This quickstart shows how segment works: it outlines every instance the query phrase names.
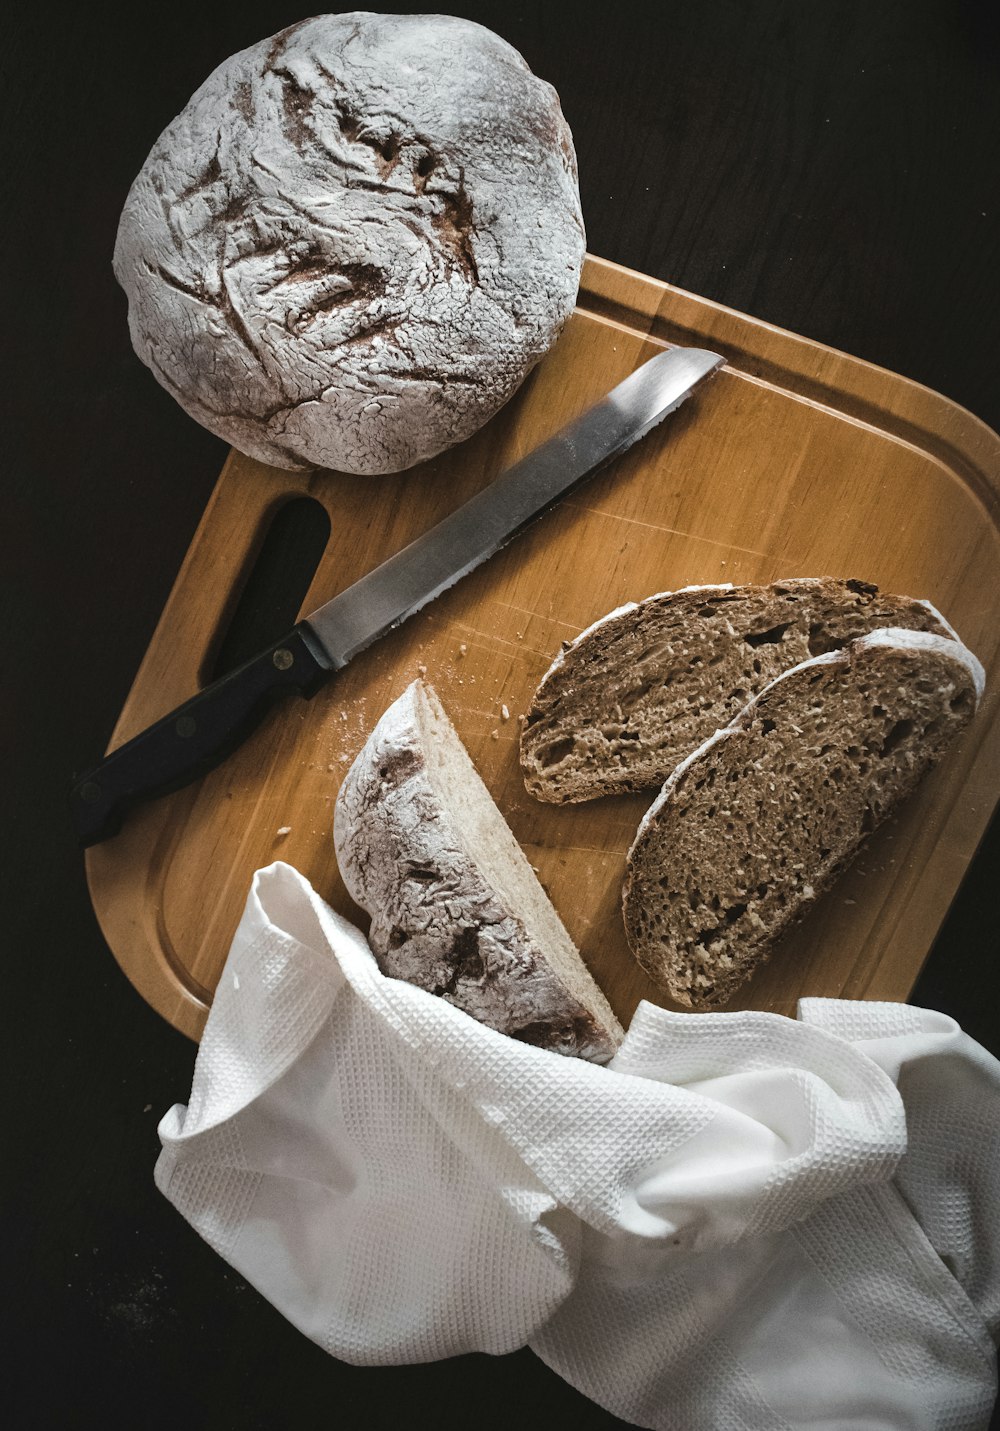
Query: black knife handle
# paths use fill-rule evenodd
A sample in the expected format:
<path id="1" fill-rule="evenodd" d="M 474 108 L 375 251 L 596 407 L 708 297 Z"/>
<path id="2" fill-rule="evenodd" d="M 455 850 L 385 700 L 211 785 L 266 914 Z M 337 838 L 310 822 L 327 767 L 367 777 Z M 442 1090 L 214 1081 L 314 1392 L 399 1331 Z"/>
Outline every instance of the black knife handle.
<path id="1" fill-rule="evenodd" d="M 119 748 L 75 782 L 71 794 L 72 815 L 81 843 L 86 846 L 100 842 L 119 831 L 125 810 L 136 804 L 182 787 L 221 763 L 257 726 L 277 699 L 293 690 L 310 697 L 331 672 L 320 648 L 300 624 L 268 649 L 215 682 Z"/>

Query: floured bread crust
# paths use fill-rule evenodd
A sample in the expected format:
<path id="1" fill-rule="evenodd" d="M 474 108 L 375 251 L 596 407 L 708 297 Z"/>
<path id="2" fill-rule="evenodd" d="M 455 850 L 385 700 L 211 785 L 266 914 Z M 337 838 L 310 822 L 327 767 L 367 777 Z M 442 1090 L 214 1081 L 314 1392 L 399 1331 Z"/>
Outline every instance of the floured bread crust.
<path id="1" fill-rule="evenodd" d="M 765 585 L 693 586 L 620 607 L 586 629 L 556 658 L 535 693 L 522 730 L 520 756 L 526 787 L 537 799 L 563 804 L 661 785 L 681 758 L 731 718 L 779 673 L 880 626 L 902 627 L 955 635 L 943 618 L 928 602 L 882 592 L 869 581 L 798 577 Z"/>
<path id="2" fill-rule="evenodd" d="M 623 900 L 626 934 L 635 957 L 656 983 L 681 1004 L 701 1009 L 723 1005 L 764 959 L 782 933 L 805 914 L 853 858 L 862 843 L 914 789 L 971 719 L 983 687 L 982 666 L 962 644 L 948 636 L 897 629 L 876 631 L 839 650 L 806 661 L 775 679 L 725 728 L 712 735 L 675 769 L 641 824 L 628 855 Z"/>
<path id="3" fill-rule="evenodd" d="M 341 785 L 335 809 L 334 839 L 341 875 L 352 898 L 372 916 L 368 940 L 382 971 L 439 995 L 490 1027 L 537 1046 L 602 1062 L 610 1058 L 623 1034 L 612 1011 L 585 967 L 431 691 L 414 682 L 384 714 Z M 445 774 L 435 776 L 435 760 L 448 761 Z"/>
<path id="4" fill-rule="evenodd" d="M 575 302 L 585 249 L 573 144 L 554 89 L 531 73 L 517 51 L 482 26 L 448 16 L 356 13 L 307 19 L 228 59 L 209 77 L 157 142 L 128 194 L 117 237 L 113 266 L 129 300 L 129 325 L 136 352 L 191 416 L 245 453 L 277 467 L 375 473 L 404 469 L 468 437 L 506 402 L 557 337 Z"/>

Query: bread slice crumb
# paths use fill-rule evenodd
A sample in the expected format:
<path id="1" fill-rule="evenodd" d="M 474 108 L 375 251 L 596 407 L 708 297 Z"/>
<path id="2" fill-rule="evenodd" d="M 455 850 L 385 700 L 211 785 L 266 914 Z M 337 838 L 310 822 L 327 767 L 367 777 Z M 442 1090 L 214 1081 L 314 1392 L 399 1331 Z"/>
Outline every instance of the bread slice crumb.
<path id="1" fill-rule="evenodd" d="M 600 618 L 564 646 L 536 690 L 522 728 L 520 758 L 526 788 L 535 798 L 552 803 L 571 803 L 659 786 L 687 753 L 724 725 L 776 676 L 812 656 L 836 649 L 878 627 L 909 628 L 955 636 L 943 617 L 927 602 L 880 592 L 874 584 L 856 579 L 796 578 L 759 586 L 730 584 L 695 586 L 628 603 Z"/>
<path id="2" fill-rule="evenodd" d="M 887 629 L 861 637 L 845 648 L 803 662 L 774 680 L 727 726 L 713 735 L 677 766 L 643 820 L 628 856 L 623 898 L 626 933 L 634 956 L 655 982 L 681 1004 L 701 1009 L 723 1005 L 769 954 L 776 940 L 806 913 L 846 867 L 869 836 L 915 788 L 970 721 L 982 690 L 982 667 L 959 641 L 931 633 Z"/>

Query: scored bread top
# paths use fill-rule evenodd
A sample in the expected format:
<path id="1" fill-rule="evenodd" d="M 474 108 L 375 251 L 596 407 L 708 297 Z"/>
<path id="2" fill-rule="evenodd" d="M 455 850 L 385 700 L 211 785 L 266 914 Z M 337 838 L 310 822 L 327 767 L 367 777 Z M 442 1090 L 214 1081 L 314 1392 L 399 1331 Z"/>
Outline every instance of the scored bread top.
<path id="1" fill-rule="evenodd" d="M 815 655 L 841 646 L 870 630 L 888 626 L 956 635 L 946 621 L 927 601 L 883 593 L 869 582 L 828 578 L 799 578 L 762 585 L 691 586 L 620 607 L 592 624 L 559 654 L 535 692 L 521 733 L 521 764 L 526 787 L 537 799 L 564 804 L 660 785 L 685 754 L 722 726 L 776 675 Z"/>
<path id="2" fill-rule="evenodd" d="M 466 439 L 504 404 L 551 346 L 574 308 L 585 250 L 575 155 L 557 95 L 508 43 L 479 24 L 443 14 L 384 14 L 361 11 L 304 18 L 222 62 L 160 136 L 129 191 L 118 228 L 113 269 L 129 300 L 129 327 L 136 352 L 189 415 L 241 451 L 274 467 L 375 474 L 408 468 Z"/>
<path id="3" fill-rule="evenodd" d="M 598 1061 L 610 1059 L 622 1037 L 621 1026 L 583 962 L 446 716 L 433 688 L 416 681 L 385 712 L 348 773 L 335 804 L 334 839 L 342 877 L 352 898 L 371 915 L 369 943 L 382 972 L 436 993 L 490 1027 L 537 1046 Z"/>
<path id="4" fill-rule="evenodd" d="M 775 679 L 724 729 L 713 734 L 677 766 L 641 824 L 629 853 L 623 899 L 626 931 L 633 954 L 655 981 L 680 1003 L 698 1008 L 722 1005 L 765 957 L 778 938 L 838 876 L 865 839 L 915 787 L 970 719 L 983 688 L 982 666 L 960 642 L 938 634 L 892 629 L 873 632 L 836 651 L 811 658 Z"/>

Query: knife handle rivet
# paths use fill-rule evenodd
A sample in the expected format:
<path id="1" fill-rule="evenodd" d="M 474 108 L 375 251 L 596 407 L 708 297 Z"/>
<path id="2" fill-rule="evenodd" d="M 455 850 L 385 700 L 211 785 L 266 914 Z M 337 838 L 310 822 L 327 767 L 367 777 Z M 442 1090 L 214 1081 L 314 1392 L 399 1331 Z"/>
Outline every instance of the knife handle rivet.
<path id="1" fill-rule="evenodd" d="M 277 669 L 282 671 L 287 670 L 293 665 L 294 657 L 291 651 L 283 647 L 279 647 L 272 653 L 272 660 L 273 664 Z"/>
<path id="2" fill-rule="evenodd" d="M 79 796 L 82 801 L 87 804 L 93 804 L 101 798 L 101 790 L 98 784 L 92 781 L 88 781 L 81 786 L 79 792 Z"/>
<path id="3" fill-rule="evenodd" d="M 197 721 L 190 715 L 179 716 L 175 723 L 175 731 L 178 736 L 182 738 L 189 738 L 194 735 L 197 729 Z"/>

